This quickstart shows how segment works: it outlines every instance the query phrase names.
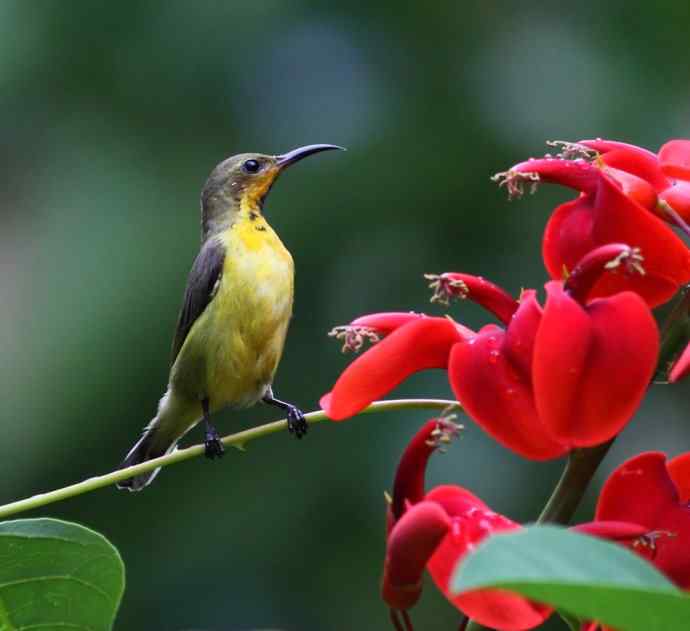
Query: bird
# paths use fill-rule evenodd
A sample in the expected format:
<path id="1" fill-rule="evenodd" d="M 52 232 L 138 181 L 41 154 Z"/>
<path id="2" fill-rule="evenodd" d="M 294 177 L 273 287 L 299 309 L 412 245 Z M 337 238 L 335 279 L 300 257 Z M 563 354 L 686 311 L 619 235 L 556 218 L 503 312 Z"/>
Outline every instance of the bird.
<path id="1" fill-rule="evenodd" d="M 222 456 L 224 447 L 210 417 L 226 407 L 246 408 L 260 401 L 278 407 L 286 413 L 289 431 L 298 438 L 303 437 L 309 427 L 299 407 L 276 398 L 272 385 L 282 353 L 293 306 L 294 282 L 294 263 L 291 255 L 263 215 L 264 202 L 273 184 L 285 169 L 310 155 L 344 148 L 329 144 L 314 144 L 300 147 L 281 155 L 250 153 L 234 155 L 221 162 L 213 169 L 201 192 L 201 247 L 189 274 L 172 346 L 172 357 L 167 389 L 159 402 L 156 416 L 145 428 L 142 436 L 122 461 L 120 468 L 126 468 L 172 452 L 185 434 L 203 419 L 205 431 L 205 454 L 210 460 Z M 120 481 L 117 488 L 138 491 L 149 485 L 159 472 L 159 468 Z"/>

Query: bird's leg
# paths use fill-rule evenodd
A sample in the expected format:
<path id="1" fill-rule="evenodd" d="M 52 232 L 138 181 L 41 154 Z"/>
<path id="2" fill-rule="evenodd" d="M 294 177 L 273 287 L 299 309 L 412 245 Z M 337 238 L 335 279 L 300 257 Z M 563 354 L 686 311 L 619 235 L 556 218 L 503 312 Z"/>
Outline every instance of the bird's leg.
<path id="1" fill-rule="evenodd" d="M 272 389 L 269 387 L 262 399 L 264 403 L 275 406 L 286 411 L 287 415 L 288 428 L 289 432 L 294 434 L 299 440 L 307 433 L 308 425 L 303 413 L 299 408 L 289 403 L 280 400 L 274 397 Z"/>
<path id="2" fill-rule="evenodd" d="M 218 458 L 224 456 L 224 446 L 216 429 L 210 422 L 209 399 L 207 398 L 202 400 L 202 405 L 205 430 L 205 438 L 204 442 L 205 450 L 205 456 L 210 459 Z"/>

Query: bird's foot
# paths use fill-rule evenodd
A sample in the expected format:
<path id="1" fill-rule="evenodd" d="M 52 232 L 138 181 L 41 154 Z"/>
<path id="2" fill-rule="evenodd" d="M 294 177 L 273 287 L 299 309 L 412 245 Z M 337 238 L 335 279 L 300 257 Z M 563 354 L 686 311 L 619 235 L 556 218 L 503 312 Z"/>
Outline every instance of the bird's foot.
<path id="1" fill-rule="evenodd" d="M 206 430 L 204 443 L 205 449 L 205 457 L 212 460 L 223 456 L 225 452 L 224 446 L 216 429 L 211 427 Z"/>
<path id="2" fill-rule="evenodd" d="M 302 411 L 295 406 L 289 405 L 287 409 L 287 420 L 289 432 L 295 435 L 299 439 L 306 435 L 309 426 Z"/>

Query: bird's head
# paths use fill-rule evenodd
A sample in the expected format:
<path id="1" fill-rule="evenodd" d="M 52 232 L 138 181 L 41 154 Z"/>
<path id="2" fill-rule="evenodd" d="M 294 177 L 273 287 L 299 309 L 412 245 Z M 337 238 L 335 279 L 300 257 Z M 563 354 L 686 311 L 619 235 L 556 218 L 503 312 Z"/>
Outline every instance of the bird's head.
<path id="1" fill-rule="evenodd" d="M 274 182 L 286 168 L 308 156 L 324 151 L 344 148 L 335 145 L 325 144 L 315 144 L 298 148 L 281 155 L 270 155 L 255 153 L 238 154 L 227 159 L 217 165 L 211 173 L 201 193 L 202 229 L 205 236 L 225 227 L 234 220 L 234 215 L 241 211 L 260 212 L 264 200 Z"/>

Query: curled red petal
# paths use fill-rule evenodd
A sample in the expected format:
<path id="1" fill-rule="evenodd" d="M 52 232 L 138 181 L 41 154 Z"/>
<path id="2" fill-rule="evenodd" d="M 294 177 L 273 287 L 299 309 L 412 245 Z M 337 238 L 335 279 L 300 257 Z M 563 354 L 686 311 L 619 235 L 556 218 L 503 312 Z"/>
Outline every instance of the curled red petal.
<path id="1" fill-rule="evenodd" d="M 625 171 L 647 181 L 658 191 L 662 190 L 668 186 L 669 182 L 661 169 L 657 155 L 647 149 L 626 143 L 601 139 L 597 140 L 583 140 L 578 143 L 600 152 L 605 164 L 620 170 Z"/>
<path id="2" fill-rule="evenodd" d="M 690 342 L 673 365 L 669 373 L 669 380 L 671 383 L 675 383 L 686 377 L 690 374 Z"/>
<path id="3" fill-rule="evenodd" d="M 637 294 L 626 292 L 604 299 L 598 299 L 584 307 L 567 294 L 561 283 L 553 281 L 546 284 L 547 300 L 535 343 L 533 369 L 535 405 L 541 420 L 555 438 L 572 447 L 592 446 L 606 441 L 621 431 L 635 412 L 645 393 L 655 369 L 659 345 L 658 329 L 650 310 Z"/>
<path id="4" fill-rule="evenodd" d="M 541 624 L 552 612 L 550 608 L 534 603 L 522 597 L 501 590 L 489 589 L 477 590 L 454 596 L 450 593 L 450 578 L 457 564 L 482 541 L 492 534 L 521 528 L 518 524 L 488 509 L 483 502 L 461 487 L 453 486 L 436 487 L 427 495 L 427 499 L 441 504 L 452 519 L 451 527 L 429 561 L 427 567 L 436 585 L 451 603 L 472 619 L 487 627 L 510 631 L 529 629 Z"/>
<path id="5" fill-rule="evenodd" d="M 425 491 L 425 472 L 430 455 L 438 448 L 440 443 L 436 438 L 437 434 L 446 430 L 449 422 L 444 419 L 432 419 L 425 423 L 410 441 L 402 455 L 397 469 L 393 489 L 393 495 L 391 508 L 394 521 L 400 518 L 404 512 L 408 503 L 415 504 L 423 499 Z"/>
<path id="6" fill-rule="evenodd" d="M 397 522 L 391 531 L 388 538 L 381 589 L 382 598 L 392 609 L 405 610 L 413 606 L 420 597 L 422 589 L 422 575 L 428 561 L 450 528 L 451 520 L 440 505 L 432 501 L 423 501 L 411 507 Z"/>
<path id="7" fill-rule="evenodd" d="M 683 588 L 690 588 L 690 507 L 680 499 L 677 488 L 667 469 L 665 453 L 657 452 L 645 452 L 626 461 L 609 476 L 600 493 L 595 516 L 597 520 L 622 520 L 647 526 L 649 543 L 645 550 L 640 550 L 662 571 Z"/>
<path id="8" fill-rule="evenodd" d="M 536 173 L 541 181 L 560 184 L 585 193 L 594 193 L 597 187 L 600 170 L 593 164 L 584 160 L 565 160 L 553 158 L 546 158 L 542 159 L 531 159 L 513 166 L 508 173 Z"/>
<path id="9" fill-rule="evenodd" d="M 679 139 L 670 141 L 663 145 L 659 152 L 659 160 L 662 171 L 670 177 L 690 180 L 690 140 Z"/>
<path id="10" fill-rule="evenodd" d="M 625 142 L 598 138 L 596 139 L 587 139 L 581 140 L 577 143 L 593 149 L 602 154 L 618 150 L 629 152 L 634 155 L 638 155 L 642 159 L 646 157 L 651 160 L 657 160 L 657 156 L 650 150 Z"/>
<path id="11" fill-rule="evenodd" d="M 643 259 L 638 252 L 626 244 L 618 243 L 612 243 L 596 247 L 585 255 L 573 269 L 565 283 L 565 288 L 570 296 L 582 304 L 585 304 L 592 289 L 605 274 L 620 273 L 631 275 L 636 274 L 644 274 L 642 263 Z"/>
<path id="12" fill-rule="evenodd" d="M 690 251 L 680 238 L 661 220 L 630 200 L 606 175 L 602 175 L 601 182 L 595 200 L 595 220 L 592 227 L 592 238 L 597 245 L 615 242 L 621 242 L 640 249 L 644 262 L 645 275 L 629 277 L 613 274 L 603 276 L 592 295 L 608 295 L 615 290 L 631 289 L 644 297 L 652 307 L 669 300 L 680 285 L 690 280 Z"/>
<path id="13" fill-rule="evenodd" d="M 543 249 L 545 263 L 552 278 L 561 280 L 565 272 L 572 270 L 579 260 L 595 247 L 615 242 L 624 243 L 640 249 L 644 262 L 645 275 L 608 274 L 603 276 L 592 290 L 591 297 L 610 295 L 628 289 L 640 294 L 652 308 L 671 299 L 679 287 L 690 280 L 690 251 L 680 238 L 660 219 L 627 197 L 611 177 L 599 171 L 600 175 L 596 194 L 582 195 L 578 199 L 560 206 L 548 222 L 544 236 Z"/>
<path id="14" fill-rule="evenodd" d="M 331 392 L 322 397 L 320 405 L 332 420 L 341 420 L 356 414 L 373 401 L 385 395 L 412 374 L 422 370 L 434 368 L 446 368 L 451 347 L 463 339 L 454 323 L 446 318 L 427 317 L 415 320 L 400 327 L 374 346 L 369 349 L 350 364 L 340 376 Z"/>
<path id="15" fill-rule="evenodd" d="M 613 521 L 591 521 L 573 526 L 571 529 L 578 532 L 592 536 L 618 542 L 631 542 L 643 536 L 649 532 L 645 526 L 631 522 Z"/>
<path id="16" fill-rule="evenodd" d="M 498 327 L 491 325 L 484 327 L 474 339 L 465 344 L 455 346 L 451 352 L 449 367 L 449 379 L 454 392 L 467 414 L 498 442 L 526 458 L 537 460 L 544 460 L 559 457 L 569 449 L 554 438 L 541 421 L 535 407 L 529 368 L 533 341 L 539 320 L 531 302 L 527 301 L 521 305 L 509 328 L 524 326 L 520 336 L 508 334 Z M 516 343 L 521 340 L 522 347 Z"/>
<path id="17" fill-rule="evenodd" d="M 507 324 L 517 309 L 519 304 L 510 294 L 500 287 L 482 277 L 463 273 L 448 272 L 441 276 L 452 281 L 461 281 L 464 286 L 462 296 L 480 305 L 492 313 L 503 323 Z"/>
<path id="18" fill-rule="evenodd" d="M 383 335 L 387 335 L 407 323 L 427 317 L 426 315 L 413 312 L 379 312 L 381 313 L 368 314 L 357 318 L 350 323 L 350 326 L 371 328 Z"/>
<path id="19" fill-rule="evenodd" d="M 674 457 L 667 462 L 667 469 L 672 480 L 675 486 L 681 502 L 686 502 L 690 501 L 690 452 Z"/>

